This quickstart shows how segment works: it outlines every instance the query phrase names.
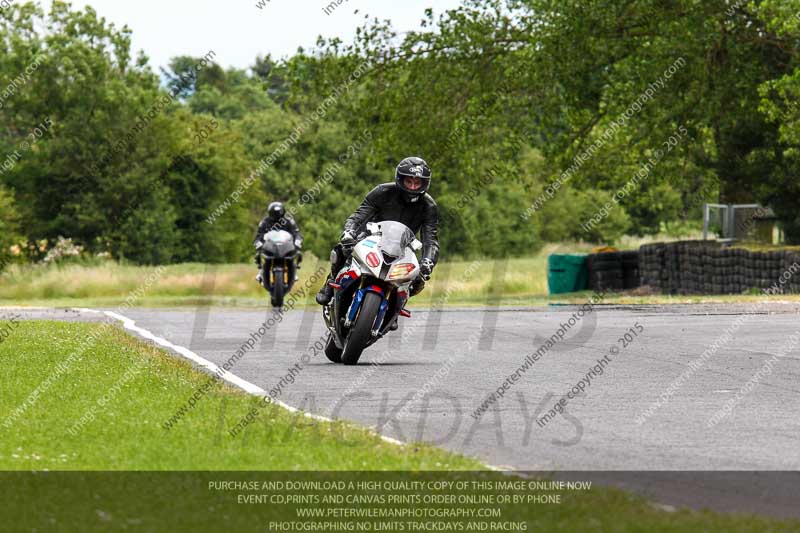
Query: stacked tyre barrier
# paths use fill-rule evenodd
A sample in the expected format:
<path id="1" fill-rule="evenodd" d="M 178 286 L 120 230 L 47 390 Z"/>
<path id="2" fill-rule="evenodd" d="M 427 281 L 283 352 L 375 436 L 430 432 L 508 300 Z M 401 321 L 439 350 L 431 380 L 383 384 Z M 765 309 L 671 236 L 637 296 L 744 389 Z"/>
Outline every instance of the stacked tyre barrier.
<path id="1" fill-rule="evenodd" d="M 597 291 L 616 291 L 637 288 L 640 284 L 639 251 L 626 251 L 624 252 L 608 252 L 588 255 L 586 259 L 588 274 L 588 288 Z"/>
<path id="2" fill-rule="evenodd" d="M 673 243 L 660 243 L 645 245 L 640 248 L 640 264 L 641 284 L 657 289 L 664 293 L 685 295 L 696 294 L 740 294 L 744 292 L 761 291 L 777 287 L 777 293 L 800 293 L 800 272 L 794 273 L 786 279 L 794 264 L 800 265 L 800 254 L 793 251 L 754 252 L 744 249 L 723 247 L 715 241 L 685 241 Z M 779 283 L 783 276 L 784 284 Z"/>
<path id="3" fill-rule="evenodd" d="M 657 243 L 642 246 L 639 251 L 640 263 L 641 284 L 659 289 L 663 292 L 670 294 L 678 294 L 702 292 L 702 287 L 706 286 L 703 277 L 708 271 L 708 250 L 717 250 L 721 248 L 720 244 L 714 241 L 695 240 L 672 243 Z"/>
<path id="4" fill-rule="evenodd" d="M 639 287 L 641 277 L 640 273 L 639 252 L 634 250 L 635 251 L 625 251 L 621 252 L 621 256 L 623 273 L 623 289 L 633 289 Z"/>
<path id="5" fill-rule="evenodd" d="M 655 288 L 660 288 L 664 287 L 666 280 L 664 279 L 664 258 L 666 245 L 661 243 L 645 245 L 640 247 L 639 254 L 641 284 Z"/>

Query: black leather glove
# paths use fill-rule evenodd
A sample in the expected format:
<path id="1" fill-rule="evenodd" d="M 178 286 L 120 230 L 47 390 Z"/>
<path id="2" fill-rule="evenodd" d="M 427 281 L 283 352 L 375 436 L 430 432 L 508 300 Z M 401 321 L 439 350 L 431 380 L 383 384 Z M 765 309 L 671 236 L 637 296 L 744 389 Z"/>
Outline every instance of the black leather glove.
<path id="1" fill-rule="evenodd" d="M 344 231 L 340 237 L 340 241 L 341 245 L 345 248 L 352 248 L 356 244 L 356 240 L 354 236 L 348 231 Z"/>
<path id="2" fill-rule="evenodd" d="M 420 264 L 420 277 L 426 281 L 430 279 L 432 271 L 434 267 L 434 264 L 432 260 L 428 258 L 423 258 Z"/>
<path id="3" fill-rule="evenodd" d="M 409 297 L 413 297 L 420 293 L 425 287 L 425 281 L 418 276 L 411 284 L 410 288 Z"/>

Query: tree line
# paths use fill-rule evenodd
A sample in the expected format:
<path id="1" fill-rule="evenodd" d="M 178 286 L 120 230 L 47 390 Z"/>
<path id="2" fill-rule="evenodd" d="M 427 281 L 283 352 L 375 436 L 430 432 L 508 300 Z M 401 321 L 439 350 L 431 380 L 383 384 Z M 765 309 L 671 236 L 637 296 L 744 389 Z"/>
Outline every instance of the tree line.
<path id="1" fill-rule="evenodd" d="M 88 252 L 144 264 L 248 260 L 252 235 L 270 200 L 282 200 L 293 207 L 311 251 L 325 257 L 344 220 L 374 185 L 391 180 L 397 160 L 412 154 L 426 158 L 433 170 L 432 192 L 440 207 L 444 257 L 529 255 L 547 242 L 573 240 L 612 243 L 623 234 L 648 234 L 699 226 L 702 201 L 758 202 L 774 207 L 790 243 L 800 242 L 800 179 L 800 133 L 799 9 L 789 0 L 678 2 L 625 1 L 465 0 L 461 7 L 438 16 L 427 9 L 421 29 L 399 37 L 388 21 L 367 20 L 352 43 L 320 40 L 316 48 L 279 61 L 257 56 L 249 69 L 221 68 L 210 51 L 203 57 L 177 57 L 157 73 L 143 54 L 133 55 L 130 30 L 109 24 L 90 7 L 80 10 L 57 0 L 47 12 L 35 3 L 16 3 L 0 12 L 0 264 L 40 260 L 59 236 L 68 237 Z M 598 223 L 588 224 L 647 161 L 659 161 Z M 661 157 L 653 155 L 678 129 L 688 132 Z"/>

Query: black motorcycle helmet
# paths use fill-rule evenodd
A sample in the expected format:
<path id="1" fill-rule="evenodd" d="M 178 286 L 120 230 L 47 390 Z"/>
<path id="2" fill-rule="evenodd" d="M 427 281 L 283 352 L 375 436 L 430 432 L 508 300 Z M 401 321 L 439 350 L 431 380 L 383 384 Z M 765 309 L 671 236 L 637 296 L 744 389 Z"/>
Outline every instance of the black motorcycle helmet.
<path id="1" fill-rule="evenodd" d="M 397 167 L 395 179 L 397 186 L 403 191 L 406 201 L 411 202 L 416 202 L 429 190 L 431 178 L 431 171 L 426 162 L 422 159 L 418 157 L 409 157 L 402 160 Z M 420 180 L 419 187 L 415 188 L 408 187 L 405 182 L 407 178 L 416 178 Z"/>
<path id="2" fill-rule="evenodd" d="M 284 217 L 285 213 L 285 208 L 281 202 L 272 202 L 268 207 L 268 215 L 274 220 L 280 219 Z"/>

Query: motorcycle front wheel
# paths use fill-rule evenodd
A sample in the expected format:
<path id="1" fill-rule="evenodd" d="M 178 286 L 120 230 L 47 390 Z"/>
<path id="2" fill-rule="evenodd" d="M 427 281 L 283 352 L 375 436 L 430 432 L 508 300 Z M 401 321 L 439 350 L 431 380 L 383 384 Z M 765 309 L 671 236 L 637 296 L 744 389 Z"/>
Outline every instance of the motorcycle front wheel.
<path id="1" fill-rule="evenodd" d="M 280 268 L 275 268 L 273 271 L 273 282 L 271 303 L 273 307 L 279 308 L 283 306 L 285 291 L 284 270 Z"/>
<path id="2" fill-rule="evenodd" d="M 382 301 L 381 296 L 373 292 L 367 292 L 362 302 L 357 316 L 348 334 L 345 344 L 341 359 L 342 363 L 346 365 L 356 365 L 363 351 L 366 347 L 371 337 L 371 333 L 380 309 Z"/>

